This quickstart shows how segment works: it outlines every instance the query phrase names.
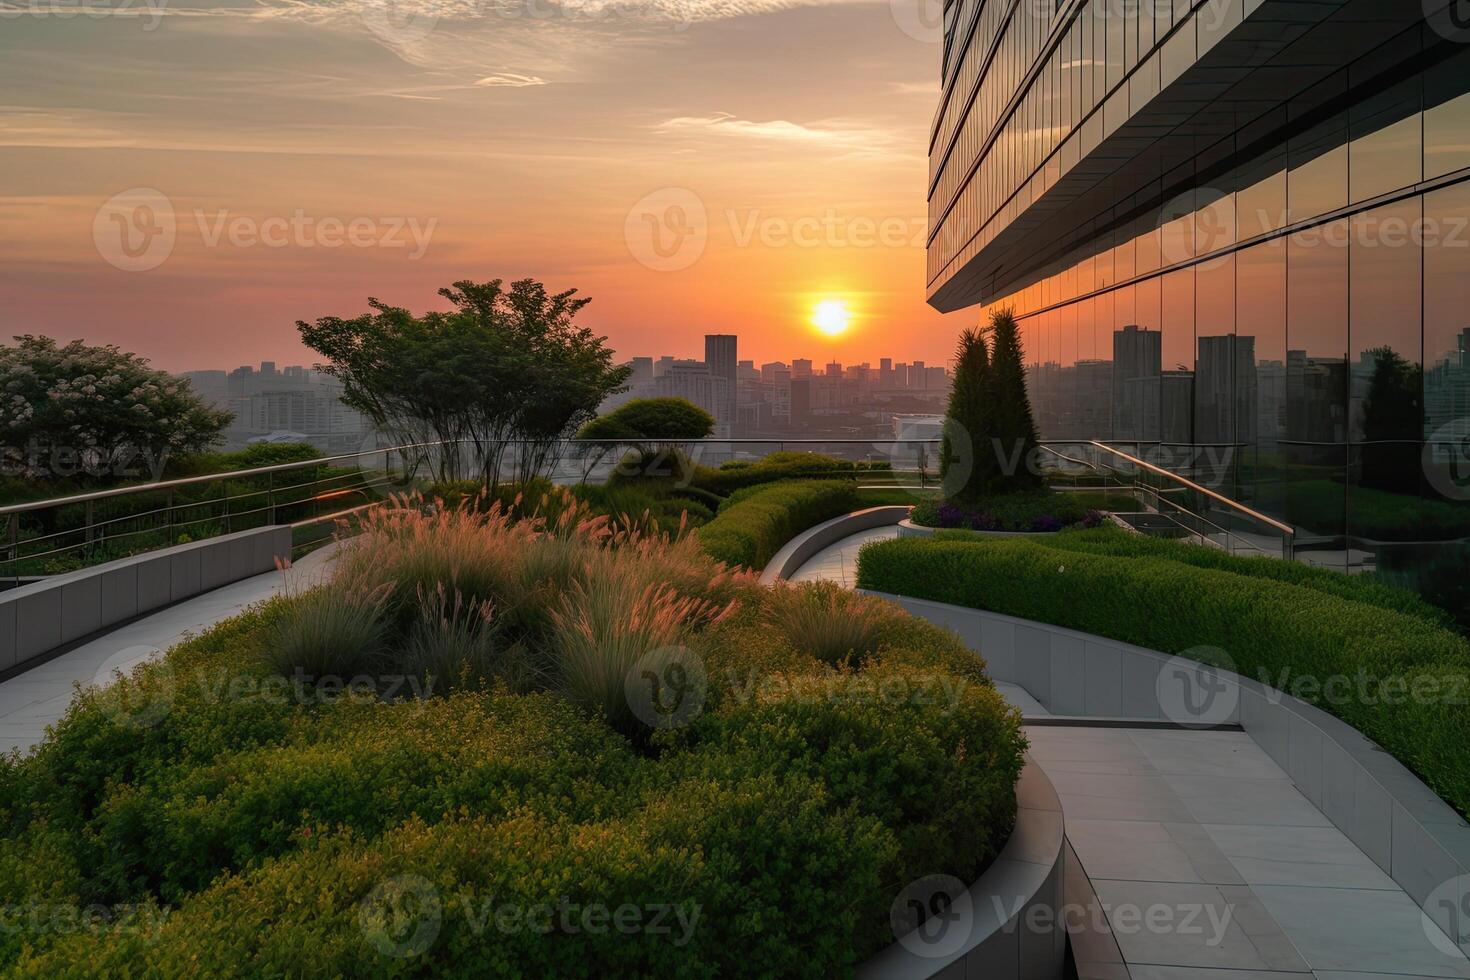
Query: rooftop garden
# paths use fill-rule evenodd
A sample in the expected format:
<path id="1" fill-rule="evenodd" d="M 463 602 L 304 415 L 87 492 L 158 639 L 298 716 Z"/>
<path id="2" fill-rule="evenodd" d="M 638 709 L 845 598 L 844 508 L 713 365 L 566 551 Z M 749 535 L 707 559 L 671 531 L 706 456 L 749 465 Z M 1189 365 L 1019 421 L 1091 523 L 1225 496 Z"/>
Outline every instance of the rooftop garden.
<path id="1" fill-rule="evenodd" d="M 0 764 L 0 905 L 98 908 L 107 927 L 0 932 L 0 966 L 15 976 L 142 974 L 358 976 L 837 976 L 894 939 L 889 909 L 905 884 L 933 872 L 973 880 L 1009 838 L 1024 743 L 1015 716 L 958 639 L 881 601 L 828 587 L 766 589 L 707 551 L 753 566 L 798 519 L 775 512 L 851 505 L 852 482 L 752 485 L 699 531 L 655 530 L 650 517 L 593 513 L 589 501 L 558 493 L 541 508 L 475 494 L 453 507 L 409 497 L 367 515 L 324 581 L 248 611 L 102 689 L 86 689 L 36 752 Z"/>
<path id="2" fill-rule="evenodd" d="M 859 587 L 959 605 L 1057 625 L 1172 654 L 1207 659 L 1316 705 L 1342 719 L 1390 752 L 1461 813 L 1470 813 L 1470 772 L 1463 763 L 1470 751 L 1470 644 L 1454 630 L 1447 615 L 1414 594 L 1366 577 L 1354 577 L 1269 558 L 1245 558 L 1197 545 L 1146 538 L 1108 527 L 1021 540 L 984 539 L 961 531 L 870 544 L 859 555 Z"/>

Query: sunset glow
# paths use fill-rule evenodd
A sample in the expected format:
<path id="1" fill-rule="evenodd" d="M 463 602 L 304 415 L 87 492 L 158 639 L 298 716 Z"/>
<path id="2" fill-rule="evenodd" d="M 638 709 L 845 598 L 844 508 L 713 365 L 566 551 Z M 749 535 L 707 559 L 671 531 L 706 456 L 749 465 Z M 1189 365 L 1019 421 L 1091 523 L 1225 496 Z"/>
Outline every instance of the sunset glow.
<path id="1" fill-rule="evenodd" d="M 844 334 L 850 326 L 851 315 L 845 303 L 839 300 L 824 300 L 816 305 L 812 317 L 812 322 L 823 335 L 834 337 Z"/>

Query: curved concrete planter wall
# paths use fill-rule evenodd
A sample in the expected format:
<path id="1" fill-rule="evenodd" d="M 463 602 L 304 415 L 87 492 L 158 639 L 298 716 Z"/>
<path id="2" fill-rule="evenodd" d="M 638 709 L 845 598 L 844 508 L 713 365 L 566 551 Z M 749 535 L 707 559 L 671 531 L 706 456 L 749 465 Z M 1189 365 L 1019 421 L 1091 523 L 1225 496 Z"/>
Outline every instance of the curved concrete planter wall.
<path id="1" fill-rule="evenodd" d="M 274 570 L 277 558 L 290 559 L 293 535 L 289 526 L 272 526 L 211 538 L 111 562 L 50 578 L 0 593 L 0 674 L 12 674 L 44 661 L 58 649 L 144 614 L 233 582 Z"/>
<path id="2" fill-rule="evenodd" d="M 912 508 L 906 505 L 890 505 L 870 508 L 834 518 L 798 534 L 775 554 L 762 572 L 760 583 L 768 585 L 787 578 L 824 548 L 860 531 L 892 525 L 903 520 Z"/>
<path id="3" fill-rule="evenodd" d="M 1066 931 L 1061 913 L 1064 899 L 1065 851 L 1063 815 L 1059 798 L 1044 772 L 1029 758 L 1017 786 L 1018 808 L 1016 828 L 996 861 L 948 910 L 949 917 L 940 924 L 914 930 L 857 968 L 857 980 L 926 980 L 933 977 L 1059 980 L 1065 969 Z"/>
<path id="4" fill-rule="evenodd" d="M 953 530 L 964 530 L 968 533 L 979 537 L 1000 539 L 1005 538 L 1048 538 L 1057 532 L 986 531 L 962 529 Z M 898 522 L 898 536 L 903 537 L 926 537 L 931 536 L 940 530 L 951 530 L 918 525 L 907 518 Z"/>
<path id="5" fill-rule="evenodd" d="M 1222 705 L 1209 720 L 1239 725 L 1290 775 L 1299 790 L 1452 936 L 1464 932 L 1450 922 L 1458 909 L 1449 903 L 1426 903 L 1431 893 L 1451 880 L 1470 873 L 1470 825 L 1403 766 L 1358 731 L 1320 709 L 1255 680 L 1222 670 L 1214 673 Z M 914 614 L 957 632 L 969 646 L 984 656 L 994 679 L 1018 684 L 1053 714 L 1100 719 L 1169 721 L 1163 706 L 1171 674 L 1182 662 L 1163 653 L 1059 627 L 985 611 L 883 593 L 869 593 L 885 596 Z"/>

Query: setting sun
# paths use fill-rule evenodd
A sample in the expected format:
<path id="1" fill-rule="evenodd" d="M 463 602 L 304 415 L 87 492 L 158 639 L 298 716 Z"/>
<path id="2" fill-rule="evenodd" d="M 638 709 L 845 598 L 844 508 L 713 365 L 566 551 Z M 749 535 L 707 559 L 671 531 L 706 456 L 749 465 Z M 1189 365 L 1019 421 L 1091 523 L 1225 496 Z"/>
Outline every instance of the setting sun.
<path id="1" fill-rule="evenodd" d="M 845 332 L 850 325 L 851 315 L 844 302 L 837 300 L 824 300 L 815 306 L 812 317 L 812 322 L 822 334 L 835 337 Z"/>

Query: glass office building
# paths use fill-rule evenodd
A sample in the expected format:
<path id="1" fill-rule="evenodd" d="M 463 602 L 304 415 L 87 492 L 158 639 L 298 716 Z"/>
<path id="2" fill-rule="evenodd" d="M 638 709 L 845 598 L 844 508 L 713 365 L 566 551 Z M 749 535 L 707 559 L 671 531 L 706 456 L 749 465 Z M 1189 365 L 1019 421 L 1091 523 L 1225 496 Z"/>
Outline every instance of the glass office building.
<path id="1" fill-rule="evenodd" d="M 1470 0 L 954 0 L 945 10 L 944 87 L 930 147 L 928 296 L 940 310 L 1012 308 L 1022 325 L 1033 405 L 1043 440 L 1102 440 L 1159 462 L 1296 528 L 1298 558 L 1399 581 L 1465 612 L 1470 599 Z"/>

